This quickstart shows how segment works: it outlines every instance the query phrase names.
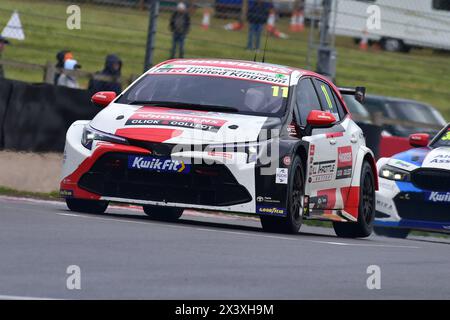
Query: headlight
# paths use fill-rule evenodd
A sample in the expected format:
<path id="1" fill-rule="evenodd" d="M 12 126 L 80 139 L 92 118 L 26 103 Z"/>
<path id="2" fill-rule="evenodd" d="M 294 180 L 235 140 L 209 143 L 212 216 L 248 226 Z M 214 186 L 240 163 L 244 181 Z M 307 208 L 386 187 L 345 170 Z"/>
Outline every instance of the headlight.
<path id="1" fill-rule="evenodd" d="M 99 131 L 94 129 L 89 126 L 85 126 L 83 130 L 83 132 L 81 140 L 81 144 L 86 148 L 90 150 L 92 146 L 94 140 L 112 142 L 112 143 L 125 144 L 129 144 L 127 140 L 124 138 L 106 133 Z"/>
<path id="2" fill-rule="evenodd" d="M 409 172 L 392 166 L 387 165 L 383 165 L 385 166 L 382 166 L 379 172 L 379 176 L 386 179 L 400 181 L 410 181 L 410 174 Z"/>

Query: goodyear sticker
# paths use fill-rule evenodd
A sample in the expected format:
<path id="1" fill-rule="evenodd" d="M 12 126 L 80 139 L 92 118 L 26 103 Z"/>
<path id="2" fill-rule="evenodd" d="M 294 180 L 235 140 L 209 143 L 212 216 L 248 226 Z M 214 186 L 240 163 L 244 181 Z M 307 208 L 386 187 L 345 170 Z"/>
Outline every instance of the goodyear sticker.
<path id="1" fill-rule="evenodd" d="M 187 164 L 182 161 L 169 158 L 150 157 L 138 156 L 128 156 L 128 168 L 130 169 L 145 170 L 156 171 L 177 173 L 181 173 L 185 174 L 190 172 L 190 164 Z"/>
<path id="2" fill-rule="evenodd" d="M 60 197 L 66 198 L 71 197 L 73 197 L 73 190 L 63 189 L 61 189 L 60 192 Z"/>
<path id="3" fill-rule="evenodd" d="M 257 206 L 257 213 L 260 214 L 266 215 L 281 216 L 286 216 L 287 212 L 285 208 L 281 208 L 273 206 Z"/>

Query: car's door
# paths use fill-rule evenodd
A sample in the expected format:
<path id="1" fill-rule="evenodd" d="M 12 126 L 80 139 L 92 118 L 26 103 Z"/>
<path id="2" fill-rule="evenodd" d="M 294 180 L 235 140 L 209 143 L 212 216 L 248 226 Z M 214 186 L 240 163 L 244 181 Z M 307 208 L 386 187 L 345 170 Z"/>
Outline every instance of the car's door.
<path id="1" fill-rule="evenodd" d="M 325 82 L 318 79 L 314 79 L 314 83 L 319 94 L 323 108 L 331 113 L 336 117 L 337 121 L 333 127 L 328 129 L 326 136 L 330 143 L 336 147 L 336 172 L 332 187 L 336 191 L 334 209 L 343 209 L 348 196 L 349 188 L 354 171 L 354 165 L 358 151 L 362 141 L 362 134 L 361 130 L 350 118 L 346 117 L 346 112 L 341 103 L 337 95 L 331 87 Z"/>
<path id="2" fill-rule="evenodd" d="M 311 135 L 302 137 L 302 139 L 309 142 L 309 154 L 305 172 L 306 179 L 305 192 L 310 195 L 310 207 L 316 209 L 332 209 L 335 204 L 335 200 L 334 193 L 329 192 L 330 185 L 335 178 L 337 149 L 336 144 L 329 139 L 323 129 L 313 129 Z M 311 110 L 323 110 L 319 97 L 313 82 L 313 78 L 305 78 L 300 80 L 296 88 L 295 95 L 295 105 L 294 109 L 297 125 L 301 128 L 305 128 L 307 117 Z"/>

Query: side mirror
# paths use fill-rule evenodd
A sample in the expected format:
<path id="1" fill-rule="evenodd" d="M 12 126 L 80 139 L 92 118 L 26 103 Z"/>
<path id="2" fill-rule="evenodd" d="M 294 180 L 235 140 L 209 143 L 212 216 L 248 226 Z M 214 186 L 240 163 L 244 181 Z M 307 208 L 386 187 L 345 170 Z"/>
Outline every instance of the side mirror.
<path id="1" fill-rule="evenodd" d="M 336 120 L 336 119 L 333 114 L 329 112 L 318 110 L 312 110 L 308 115 L 307 120 L 307 124 L 311 126 L 313 128 L 324 128 L 331 127 Z"/>
<path id="2" fill-rule="evenodd" d="M 108 106 L 116 97 L 116 93 L 112 91 L 102 91 L 94 94 L 91 99 L 92 103 L 97 106 L 102 108 Z"/>
<path id="3" fill-rule="evenodd" d="M 307 119 L 307 124 L 305 128 L 305 134 L 309 136 L 310 135 L 312 134 L 312 129 L 317 128 L 328 128 L 332 126 L 336 121 L 336 119 L 333 114 L 329 112 L 318 110 L 312 110 L 308 115 Z"/>
<path id="4" fill-rule="evenodd" d="M 416 134 L 411 134 L 409 137 L 409 144 L 413 147 L 426 147 L 429 143 L 429 134 L 423 133 L 414 133 Z"/>

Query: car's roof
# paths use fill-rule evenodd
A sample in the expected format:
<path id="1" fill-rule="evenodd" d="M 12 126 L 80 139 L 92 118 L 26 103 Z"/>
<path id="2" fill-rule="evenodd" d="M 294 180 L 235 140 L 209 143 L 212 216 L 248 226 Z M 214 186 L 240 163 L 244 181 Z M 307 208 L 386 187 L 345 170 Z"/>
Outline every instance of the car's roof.
<path id="1" fill-rule="evenodd" d="M 368 99 L 381 100 L 387 102 L 398 102 L 411 103 L 418 104 L 426 106 L 431 107 L 429 104 L 419 101 L 415 100 L 402 98 L 396 97 L 385 96 L 379 95 L 373 95 L 369 94 L 371 95 L 366 95 L 366 97 L 364 98 Z"/>
<path id="2" fill-rule="evenodd" d="M 312 75 L 323 79 L 327 79 L 320 75 L 308 70 L 281 65 L 268 63 L 258 62 L 243 60 L 226 59 L 204 58 L 206 59 L 198 58 L 193 59 L 173 59 L 162 62 L 155 67 L 157 67 L 161 65 L 170 63 L 189 64 L 193 64 L 201 66 L 218 67 L 233 67 L 248 71 L 274 72 L 289 75 L 296 71 L 300 72 L 303 75 Z"/>

